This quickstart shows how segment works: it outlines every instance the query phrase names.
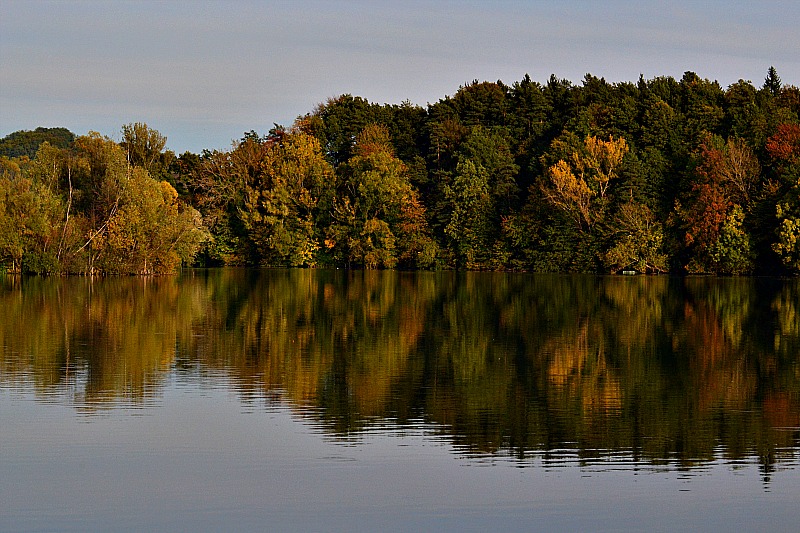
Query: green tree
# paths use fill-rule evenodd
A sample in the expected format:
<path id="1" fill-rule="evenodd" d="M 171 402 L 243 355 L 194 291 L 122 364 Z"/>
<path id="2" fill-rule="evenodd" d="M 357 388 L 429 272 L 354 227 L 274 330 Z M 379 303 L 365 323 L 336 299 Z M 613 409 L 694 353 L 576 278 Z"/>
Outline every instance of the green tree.
<path id="1" fill-rule="evenodd" d="M 775 181 L 775 194 L 768 199 L 774 199 L 773 204 L 768 204 L 770 218 L 774 212 L 777 224 L 773 231 L 777 240 L 771 243 L 771 248 L 777 255 L 783 267 L 794 273 L 800 272 L 800 124 L 781 124 L 767 142 L 766 147 L 769 157 L 769 162 Z M 773 212 L 771 206 L 776 205 Z"/>
<path id="2" fill-rule="evenodd" d="M 774 66 L 770 66 L 768 70 L 767 75 L 764 81 L 763 88 L 769 91 L 773 96 L 777 96 L 781 90 L 782 84 L 781 78 L 778 76 L 777 71 Z"/>
<path id="3" fill-rule="evenodd" d="M 253 241 L 261 263 L 295 266 L 313 266 L 317 264 L 321 239 L 320 209 L 328 209 L 332 201 L 333 169 L 324 157 L 317 139 L 300 131 L 285 134 L 273 140 L 264 155 L 263 170 L 246 186 L 244 202 L 239 214 L 249 239 Z"/>
<path id="4" fill-rule="evenodd" d="M 393 268 L 397 263 L 399 257 L 407 257 L 418 245 L 410 243 L 397 243 L 396 235 L 403 231 L 403 224 L 414 223 L 425 236 L 423 218 L 419 217 L 419 206 L 416 206 L 416 193 L 409 181 L 405 164 L 394 156 L 387 127 L 380 125 L 372 125 L 365 128 L 357 137 L 353 157 L 337 168 L 337 193 L 333 205 L 330 223 L 326 229 L 325 246 L 335 261 L 349 266 L 360 265 L 370 268 Z"/>
<path id="5" fill-rule="evenodd" d="M 131 166 L 138 166 L 143 168 L 155 179 L 172 179 L 168 169 L 175 159 L 175 153 L 165 150 L 167 138 L 156 130 L 151 128 L 145 123 L 136 122 L 127 124 L 122 126 L 122 140 L 120 144 L 127 155 L 128 161 Z"/>
<path id="6" fill-rule="evenodd" d="M 796 172 L 797 182 L 784 196 L 782 200 L 776 205 L 776 211 L 778 226 L 776 230 L 777 240 L 773 245 L 773 250 L 777 253 L 785 268 L 796 274 L 800 272 L 800 172 Z"/>
<path id="7" fill-rule="evenodd" d="M 450 242 L 449 248 L 454 251 L 457 266 L 468 269 L 481 269 L 489 266 L 493 242 L 497 236 L 492 222 L 495 206 L 489 187 L 489 178 L 486 169 L 465 158 L 457 167 L 452 185 L 445 188 L 445 196 L 452 209 L 449 221 L 444 231 Z"/>
<path id="8" fill-rule="evenodd" d="M 74 176 L 76 209 L 80 212 L 80 219 L 76 222 L 81 228 L 83 235 L 83 243 L 76 251 L 86 256 L 85 271 L 92 275 L 98 267 L 96 263 L 103 249 L 98 244 L 107 231 L 109 222 L 119 208 L 120 202 L 128 183 L 130 170 L 125 153 L 118 144 L 96 132 L 90 132 L 86 135 L 78 137 L 74 144 L 80 162 L 75 166 L 78 170 Z"/>
<path id="9" fill-rule="evenodd" d="M 206 263 L 237 265 L 253 262 L 258 253 L 251 248 L 252 241 L 247 237 L 247 232 L 240 217 L 244 211 L 245 191 L 265 173 L 266 155 L 273 141 L 261 139 L 256 135 L 244 137 L 241 141 L 234 143 L 230 151 L 222 151 L 204 152 L 199 163 L 188 178 L 187 188 L 192 200 L 192 205 L 197 208 L 202 215 L 205 227 L 209 230 L 211 237 L 204 245 L 202 254 Z"/>
<path id="10" fill-rule="evenodd" d="M 66 148 L 70 147 L 75 138 L 74 134 L 66 128 L 47 128 L 39 127 L 32 131 L 21 130 L 10 134 L 0 140 L 0 156 L 5 156 L 11 158 L 25 156 L 29 158 L 33 158 L 43 143 L 47 142 L 53 146 L 59 148 Z"/>
<path id="11" fill-rule="evenodd" d="M 498 211 L 499 216 L 509 215 L 519 202 L 520 189 L 515 181 L 520 168 L 515 164 L 509 145 L 508 131 L 504 128 L 485 128 L 481 126 L 474 126 L 457 150 L 457 154 L 459 162 L 467 160 L 472 161 L 476 167 L 481 167 L 486 171 L 489 178 L 488 186 Z"/>
<path id="12" fill-rule="evenodd" d="M 690 272 L 707 273 L 741 274 L 750 272 L 754 266 L 753 260 L 752 239 L 746 225 L 746 213 L 742 204 L 747 205 L 759 173 L 758 163 L 744 143 L 733 140 L 723 143 L 721 138 L 709 136 L 699 149 L 692 188 L 687 197 L 687 203 L 678 210 L 684 222 L 686 247 L 689 254 L 687 267 Z"/>
<path id="13" fill-rule="evenodd" d="M 745 215 L 740 205 L 734 205 L 721 226 L 718 238 L 710 247 L 708 254 L 714 267 L 714 271 L 718 273 L 736 275 L 749 274 L 753 271 L 755 255 L 752 249 L 750 236 L 743 226 Z"/>
<path id="14" fill-rule="evenodd" d="M 62 212 L 62 206 L 59 198 L 41 184 L 24 177 L 19 177 L 14 180 L 3 177 L 0 181 L 0 262 L 4 263 L 11 272 L 53 273 L 60 271 L 56 256 L 60 233 L 57 222 Z"/>

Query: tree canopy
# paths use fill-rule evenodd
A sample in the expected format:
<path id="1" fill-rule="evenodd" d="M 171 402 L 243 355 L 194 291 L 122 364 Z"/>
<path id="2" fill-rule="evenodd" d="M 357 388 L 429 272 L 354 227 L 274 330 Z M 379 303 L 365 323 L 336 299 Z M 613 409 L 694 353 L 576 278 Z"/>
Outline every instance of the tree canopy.
<path id="1" fill-rule="evenodd" d="M 604 272 L 621 271 L 721 274 L 800 274 L 800 89 L 783 82 L 771 66 L 760 88 L 743 79 L 726 88 L 693 72 L 613 84 L 587 73 L 580 85 L 552 76 L 542 84 L 525 77 L 511 84 L 475 80 L 424 108 L 410 103 L 378 104 L 347 94 L 323 102 L 288 128 L 276 125 L 265 134 L 249 131 L 229 149 L 177 156 L 166 149 L 166 138 L 143 123 L 123 125 L 120 144 L 94 133 L 76 137 L 62 127 L 15 133 L 0 141 L 0 257 L 6 269 L 36 272 L 145 272 L 170 269 L 179 264 L 379 268 L 424 268 Z M 159 225 L 182 227 L 185 231 L 162 232 Z M 145 240 L 154 250 L 140 248 Z"/>

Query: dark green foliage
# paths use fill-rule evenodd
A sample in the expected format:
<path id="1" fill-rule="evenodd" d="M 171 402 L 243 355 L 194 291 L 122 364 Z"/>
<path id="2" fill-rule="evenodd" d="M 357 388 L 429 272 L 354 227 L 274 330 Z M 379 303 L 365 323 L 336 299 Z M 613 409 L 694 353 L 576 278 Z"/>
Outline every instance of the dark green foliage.
<path id="1" fill-rule="evenodd" d="M 54 128 L 49 128 L 39 127 L 32 131 L 17 131 L 10 134 L 0 140 L 0 156 L 12 158 L 26 156 L 32 159 L 35 155 L 42 143 L 47 142 L 58 148 L 66 148 L 70 146 L 75 139 L 75 135 L 65 128 L 60 127 Z"/>
<path id="2" fill-rule="evenodd" d="M 767 90 L 774 96 L 778 94 L 781 88 L 782 84 L 781 78 L 778 75 L 776 70 L 774 66 L 770 66 L 768 70 L 767 76 L 764 82 L 763 88 Z"/>

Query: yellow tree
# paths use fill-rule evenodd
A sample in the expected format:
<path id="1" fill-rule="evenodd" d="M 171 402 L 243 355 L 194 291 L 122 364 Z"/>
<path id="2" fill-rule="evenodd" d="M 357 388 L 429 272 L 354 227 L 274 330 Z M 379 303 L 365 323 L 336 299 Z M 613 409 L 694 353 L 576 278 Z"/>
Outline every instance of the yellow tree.
<path id="1" fill-rule="evenodd" d="M 153 177 L 165 175 L 168 165 L 174 158 L 174 154 L 170 151 L 164 152 L 167 138 L 156 130 L 149 127 L 144 123 L 137 123 L 122 125 L 122 140 L 120 144 L 125 151 L 129 162 L 133 166 L 139 166 L 146 169 Z"/>
<path id="2" fill-rule="evenodd" d="M 621 206 L 614 220 L 616 231 L 613 236 L 613 246 L 602 256 L 603 264 L 613 272 L 631 268 L 643 272 L 659 273 L 667 270 L 667 255 L 663 252 L 664 242 L 664 231 L 662 225 L 647 206 L 631 200 Z"/>
<path id="3" fill-rule="evenodd" d="M 610 137 L 607 142 L 592 136 L 585 138 L 582 150 L 573 152 L 570 163 L 563 159 L 548 168 L 548 181 L 543 188 L 543 192 L 550 203 L 564 212 L 573 220 L 580 231 L 590 229 L 601 215 L 604 204 L 596 205 L 595 199 L 605 200 L 611 181 L 618 178 L 618 170 L 628 149 L 625 139 Z"/>
<path id="4" fill-rule="evenodd" d="M 20 176 L 12 179 L 0 176 L 0 262 L 10 262 L 9 269 L 14 272 L 52 273 L 60 270 L 57 257 L 57 250 L 61 229 L 59 224 L 64 208 L 62 200 L 42 184 L 25 177 Z"/>
<path id="5" fill-rule="evenodd" d="M 573 156 L 573 164 L 583 178 L 595 188 L 600 198 L 605 198 L 611 180 L 616 178 L 618 169 L 622 162 L 623 158 L 629 149 L 627 143 L 624 138 L 615 139 L 611 136 L 607 142 L 594 136 L 588 136 L 584 142 L 584 152 L 580 154 L 576 152 Z"/>
<path id="6" fill-rule="evenodd" d="M 576 176 L 569 164 L 565 160 L 561 160 L 549 169 L 550 184 L 544 189 L 545 195 L 549 202 L 569 215 L 578 228 L 590 227 L 593 221 L 591 214 L 591 203 L 594 193 L 583 178 Z"/>
<path id="7" fill-rule="evenodd" d="M 96 268 L 96 263 L 102 254 L 102 247 L 96 245 L 106 234 L 109 222 L 119 208 L 120 202 L 128 183 L 130 169 L 125 153 L 119 145 L 110 139 L 90 130 L 87 135 L 78 137 L 74 143 L 80 163 L 76 165 L 78 170 L 74 176 L 77 211 L 82 214 L 77 224 L 83 229 L 83 244 L 73 253 L 86 255 L 87 260 L 86 271 L 91 274 Z"/>
<path id="8" fill-rule="evenodd" d="M 97 246 L 103 250 L 102 260 L 99 265 L 105 272 L 125 274 L 160 274 L 171 273 L 183 262 L 190 262 L 206 237 L 199 214 L 196 210 L 179 202 L 177 192 L 169 183 L 153 180 L 144 169 L 138 167 L 132 170 L 128 187 L 120 202 L 120 206 L 109 219 L 106 232 L 98 239 Z"/>

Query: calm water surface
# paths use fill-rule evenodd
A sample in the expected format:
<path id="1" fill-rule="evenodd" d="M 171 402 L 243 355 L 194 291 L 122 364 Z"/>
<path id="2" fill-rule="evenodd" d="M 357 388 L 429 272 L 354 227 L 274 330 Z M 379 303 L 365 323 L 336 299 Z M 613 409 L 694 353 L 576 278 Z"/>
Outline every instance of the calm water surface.
<path id="1" fill-rule="evenodd" d="M 489 531 L 640 530 L 796 531 L 800 520 L 800 280 L 516 275 L 512 274 L 360 272 L 308 270 L 192 270 L 173 278 L 56 279 L 0 277 L 0 531 Z"/>

